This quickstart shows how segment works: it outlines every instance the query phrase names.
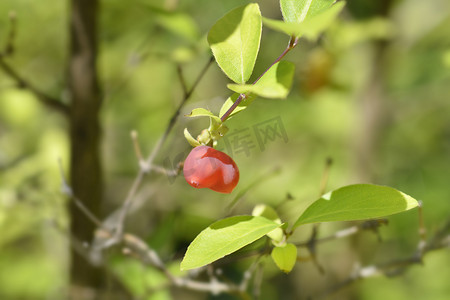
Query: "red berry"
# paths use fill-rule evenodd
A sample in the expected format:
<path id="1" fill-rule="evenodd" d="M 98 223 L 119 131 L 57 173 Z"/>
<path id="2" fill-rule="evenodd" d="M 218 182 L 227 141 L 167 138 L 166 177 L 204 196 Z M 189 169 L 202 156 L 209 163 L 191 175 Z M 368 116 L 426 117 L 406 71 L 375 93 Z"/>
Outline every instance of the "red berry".
<path id="1" fill-rule="evenodd" d="M 193 149 L 187 157 L 184 163 L 183 173 L 186 180 L 190 185 L 196 188 L 209 188 L 212 190 L 222 193 L 231 193 L 239 181 L 239 170 L 233 159 L 226 154 L 213 148 L 206 146 L 198 146 Z"/>

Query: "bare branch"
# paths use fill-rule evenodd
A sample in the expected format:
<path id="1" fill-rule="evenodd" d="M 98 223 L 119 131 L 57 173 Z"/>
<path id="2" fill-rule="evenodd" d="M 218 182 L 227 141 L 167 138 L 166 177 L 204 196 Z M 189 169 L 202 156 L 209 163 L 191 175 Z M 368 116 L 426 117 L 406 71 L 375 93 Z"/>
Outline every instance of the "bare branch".
<path id="1" fill-rule="evenodd" d="M 253 271 L 254 271 L 256 265 L 252 265 L 246 273 L 245 273 L 241 284 L 237 285 L 230 283 L 225 283 L 220 281 L 214 276 L 210 276 L 210 281 L 206 282 L 202 281 L 197 281 L 190 278 L 182 277 L 176 277 L 168 271 L 156 252 L 147 245 L 147 244 L 137 237 L 127 233 L 123 235 L 123 242 L 130 251 L 135 254 L 134 256 L 145 264 L 156 268 L 162 272 L 171 282 L 175 286 L 197 291 L 209 292 L 214 295 L 217 295 L 223 293 L 243 292 L 247 289 L 249 280 Z"/>
<path id="2" fill-rule="evenodd" d="M 147 161 L 143 158 L 141 149 L 139 144 L 138 137 L 138 133 L 134 130 L 130 133 L 135 151 L 141 170 L 145 173 L 152 171 L 168 176 L 177 176 L 179 173 L 180 169 L 174 170 L 169 170 L 157 165 L 148 165 Z"/>
<path id="3" fill-rule="evenodd" d="M 310 253 L 311 259 L 321 274 L 325 273 L 323 266 L 319 262 L 317 258 L 316 247 L 318 241 L 317 238 L 321 224 L 322 223 L 314 223 L 309 241 L 305 245 Z M 320 183 L 319 190 L 319 198 L 325 193 L 328 181 L 330 169 L 333 162 L 331 158 L 326 158 L 325 166 Z"/>
<path id="4" fill-rule="evenodd" d="M 188 90 L 183 74 L 182 69 L 180 64 L 177 64 L 177 74 L 182 88 L 184 97 L 188 94 Z"/>
<path id="5" fill-rule="evenodd" d="M 368 220 L 360 224 L 347 228 L 340 230 L 329 236 L 321 238 L 317 238 L 315 241 L 316 244 L 334 240 L 350 236 L 364 230 L 369 230 L 376 231 L 379 227 L 388 223 L 387 219 L 377 219 L 373 220 Z M 311 243 L 311 239 L 303 242 L 295 243 L 296 246 L 301 247 L 307 247 Z"/>
<path id="6" fill-rule="evenodd" d="M 19 88 L 27 89 L 34 94 L 41 103 L 48 107 L 64 114 L 64 115 L 68 115 L 69 111 L 68 107 L 57 99 L 50 96 L 42 92 L 29 82 L 23 78 L 5 61 L 3 56 L 0 55 L 0 67 L 10 78 L 14 80 Z"/>
<path id="7" fill-rule="evenodd" d="M 14 81 L 18 88 L 24 89 L 28 90 L 35 95 L 38 100 L 43 104 L 48 107 L 64 114 L 68 116 L 69 108 L 57 99 L 50 96 L 44 93 L 22 77 L 9 63 L 7 63 L 5 59 L 13 54 L 15 49 L 14 46 L 14 40 L 16 33 L 16 15 L 14 12 L 10 12 L 9 18 L 10 20 L 10 29 L 7 40 L 4 50 L 0 54 L 0 67 L 6 75 Z"/>
<path id="8" fill-rule="evenodd" d="M 153 170 L 153 163 L 156 156 L 171 131 L 172 130 L 181 111 L 181 110 L 189 99 L 192 93 L 197 86 L 200 81 L 206 73 L 206 72 L 213 60 L 212 56 L 199 74 L 196 80 L 191 88 L 185 93 L 183 98 L 178 107 L 171 117 L 165 131 L 149 155 L 144 164 L 149 167 L 149 170 Z M 134 200 L 134 198 L 145 176 L 146 172 L 141 168 L 136 177 L 131 187 L 123 204 L 121 216 L 119 217 L 116 230 L 116 235 L 121 235 L 123 231 L 124 222 L 127 214 Z M 121 240 L 117 238 L 114 240 L 118 241 Z"/>
<path id="9" fill-rule="evenodd" d="M 429 241 L 425 241 L 425 245 L 420 239 L 416 252 L 411 256 L 406 258 L 395 259 L 386 263 L 357 268 L 349 278 L 340 283 L 325 293 L 322 297 L 326 298 L 347 286 L 357 281 L 365 278 L 383 275 L 391 277 L 401 275 L 411 266 L 417 264 L 422 264 L 424 256 L 429 252 L 444 248 L 450 248 L 450 219 L 446 223 L 440 230 L 439 229 Z M 424 230 L 421 227 L 419 231 Z M 421 212 L 419 212 L 420 216 Z"/>
<path id="10" fill-rule="evenodd" d="M 72 189 L 68 183 L 65 177 L 64 172 L 62 165 L 61 159 L 59 157 L 58 162 L 58 163 L 61 179 L 62 179 L 61 188 L 62 193 L 68 196 L 76 205 L 86 216 L 93 223 L 100 228 L 101 226 L 102 228 L 102 222 L 84 205 L 82 201 L 78 198 L 74 194 Z"/>

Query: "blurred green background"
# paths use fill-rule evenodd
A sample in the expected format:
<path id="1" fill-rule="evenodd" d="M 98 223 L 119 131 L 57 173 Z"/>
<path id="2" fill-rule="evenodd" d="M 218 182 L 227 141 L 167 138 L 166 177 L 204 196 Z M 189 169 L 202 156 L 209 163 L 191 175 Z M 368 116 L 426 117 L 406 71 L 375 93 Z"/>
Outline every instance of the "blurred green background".
<path id="1" fill-rule="evenodd" d="M 248 153 L 238 151 L 237 145 L 218 145 L 232 154 L 241 171 L 241 182 L 231 195 L 192 189 L 181 176 L 174 180 L 162 175 L 151 175 L 145 182 L 137 197 L 142 206 L 127 220 L 127 230 L 143 238 L 177 269 L 177 265 L 190 241 L 206 226 L 229 213 L 227 207 L 237 194 L 243 194 L 232 214 L 249 214 L 256 203 L 276 205 L 284 221 L 292 222 L 307 205 L 317 198 L 326 159 L 333 158 L 327 189 L 357 182 L 369 182 L 392 186 L 422 201 L 426 228 L 430 236 L 450 218 L 450 2 L 446 0 L 404 0 L 386 1 L 350 0 L 340 18 L 318 43 L 303 41 L 285 59 L 296 63 L 296 75 L 291 93 L 286 100 L 258 99 L 245 111 L 227 122 L 229 129 L 249 133 L 248 143 L 253 143 Z M 169 118 L 181 100 L 182 90 L 177 74 L 177 64 L 182 68 L 189 87 L 211 56 L 205 36 L 210 27 L 226 12 L 250 1 L 172 0 L 109 0 L 101 4 L 99 69 L 105 98 L 102 113 L 103 135 L 102 149 L 105 177 L 104 216 L 121 205 L 139 168 L 130 137 L 130 130 L 137 130 L 144 155 L 150 151 L 166 127 Z M 63 118 L 39 104 L 31 93 L 17 88 L 12 80 L 0 71 L 0 299 L 65 299 L 69 289 L 69 252 L 67 200 L 60 192 L 61 177 L 58 168 L 58 157 L 68 167 L 68 125 Z M 331 242 L 319 246 L 318 258 L 327 273 L 323 276 L 311 262 L 299 263 L 290 275 L 281 274 L 271 261 L 267 260 L 261 299 L 308 299 L 348 278 L 357 264 L 381 263 L 413 255 L 419 238 L 417 210 L 389 217 L 389 225 L 381 228 L 382 243 L 371 232 L 362 232 L 356 237 Z M 9 61 L 22 76 L 49 94 L 65 99 L 64 83 L 68 44 L 68 1 L 2 0 L 0 4 L 0 43 L 6 43 L 9 28 L 8 13 L 13 10 L 17 16 L 15 54 Z M 334 295 L 332 299 L 450 299 L 450 256 L 447 248 L 426 255 L 423 266 L 414 264 L 403 276 L 369 278 L 356 283 Z M 181 290 L 159 289 L 166 281 L 158 272 L 120 255 L 113 254 L 109 256 L 111 269 L 139 299 L 232 299 L 227 296 L 213 296 Z M 230 94 L 226 87 L 228 80 L 214 62 L 181 113 L 186 115 L 194 107 L 205 107 L 217 113 L 222 103 Z M 186 126 L 194 135 L 207 126 L 207 120 L 181 118 L 157 158 L 158 164 L 173 168 L 189 149 L 182 133 Z M 254 79 L 284 50 L 289 38 L 264 27 L 261 48 L 255 68 Z M 253 127 L 275 118 L 281 122 L 288 140 L 276 136 L 261 148 L 254 135 Z M 280 18 L 279 3 L 274 0 L 260 0 L 263 17 Z M 249 260 L 225 268 L 226 274 L 238 281 Z M 321 227 L 321 237 L 351 225 L 346 223 L 328 223 Z M 306 227 L 292 239 L 300 242 L 309 237 L 310 228 Z M 384 2 L 391 4 L 390 10 L 382 12 Z"/>

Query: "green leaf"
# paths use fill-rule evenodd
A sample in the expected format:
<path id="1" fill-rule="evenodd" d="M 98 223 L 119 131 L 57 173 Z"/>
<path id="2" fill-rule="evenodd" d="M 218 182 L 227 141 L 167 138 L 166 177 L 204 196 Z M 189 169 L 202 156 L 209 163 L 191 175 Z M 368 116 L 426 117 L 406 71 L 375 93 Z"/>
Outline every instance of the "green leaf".
<path id="1" fill-rule="evenodd" d="M 200 233 L 189 246 L 181 264 L 181 270 L 187 270 L 197 268 L 211 263 L 253 242 L 281 225 L 263 217 L 247 216 L 235 216 L 215 222 Z"/>
<path id="2" fill-rule="evenodd" d="M 238 93 L 245 94 L 254 94 L 262 97 L 269 98 L 286 98 L 290 90 L 292 83 L 294 72 L 295 67 L 293 63 L 285 61 L 280 61 L 274 65 L 263 75 L 259 81 L 252 85 L 246 84 L 242 85 L 236 84 L 228 84 L 227 87 L 232 90 Z"/>
<path id="3" fill-rule="evenodd" d="M 185 116 L 190 117 L 210 117 L 210 125 L 207 130 L 203 130 L 201 134 L 197 137 L 197 141 L 201 144 L 208 144 L 211 140 L 216 141 L 224 136 L 228 130 L 227 126 L 225 126 L 219 117 L 215 115 L 211 112 L 203 108 L 197 108 L 192 110 L 190 114 Z M 192 146 L 196 146 L 191 135 L 185 129 L 185 137 Z"/>
<path id="4" fill-rule="evenodd" d="M 303 21 L 307 17 L 311 17 L 316 15 L 322 12 L 331 6 L 336 0 L 280 0 L 280 4 L 283 17 L 286 23 L 299 23 Z"/>
<path id="5" fill-rule="evenodd" d="M 222 122 L 220 118 L 212 113 L 212 112 L 203 108 L 195 108 L 197 109 L 193 109 L 189 115 L 185 115 L 188 117 L 201 117 L 205 116 L 210 118 L 212 127 L 217 128 L 222 124 Z"/>
<path id="6" fill-rule="evenodd" d="M 252 73 L 260 45 L 262 26 L 262 19 L 258 4 L 253 3 L 235 9 L 228 13 L 215 24 L 208 33 L 207 39 L 218 64 L 225 74 L 234 82 L 243 84 L 248 80 Z"/>
<path id="7" fill-rule="evenodd" d="M 283 246 L 278 246 L 273 249 L 271 253 L 271 256 L 275 263 L 282 272 L 288 273 L 292 270 L 295 265 L 297 258 L 297 250 L 296 246 L 290 243 L 288 243 Z"/>
<path id="8" fill-rule="evenodd" d="M 294 36 L 299 37 L 304 36 L 309 39 L 316 40 L 321 33 L 329 27 L 343 8 L 346 2 L 338 2 L 329 8 L 316 15 L 307 18 L 300 22 L 286 22 L 265 18 L 263 18 L 264 24 L 271 28 L 285 33 L 290 36 Z"/>
<path id="9" fill-rule="evenodd" d="M 253 217 L 254 216 L 261 216 L 273 221 L 281 225 L 282 223 L 276 211 L 271 207 L 267 205 L 263 204 L 260 204 L 255 206 L 252 212 Z M 284 238 L 284 234 L 282 229 L 281 228 L 277 228 L 267 234 L 268 237 L 277 242 L 281 242 Z"/>
<path id="10" fill-rule="evenodd" d="M 391 187 L 366 184 L 356 184 L 343 187 L 325 194 L 319 199 L 310 205 L 298 219 L 294 225 L 294 228 L 300 225 L 310 223 L 336 221 L 346 221 L 378 218 L 405 211 L 418 206 L 417 200 Z"/>
<path id="11" fill-rule="evenodd" d="M 191 134 L 189 132 L 187 128 L 185 128 L 184 131 L 184 135 L 186 139 L 191 146 L 196 147 L 201 145 L 197 140 L 193 138 Z"/>
<path id="12" fill-rule="evenodd" d="M 256 97 L 255 95 L 246 95 L 245 97 L 229 116 L 228 119 L 229 119 L 234 115 L 243 110 L 247 108 L 247 106 L 251 104 Z M 227 99 L 222 106 L 219 113 L 219 116 L 222 117 L 234 103 L 237 99 L 239 97 L 239 93 L 235 93 Z"/>
<path id="13" fill-rule="evenodd" d="M 187 14 L 181 13 L 174 13 L 160 12 L 155 18 L 157 23 L 161 26 L 165 28 L 169 31 L 191 42 L 194 42 L 198 40 L 200 36 L 200 32 L 197 25 L 192 17 Z"/>

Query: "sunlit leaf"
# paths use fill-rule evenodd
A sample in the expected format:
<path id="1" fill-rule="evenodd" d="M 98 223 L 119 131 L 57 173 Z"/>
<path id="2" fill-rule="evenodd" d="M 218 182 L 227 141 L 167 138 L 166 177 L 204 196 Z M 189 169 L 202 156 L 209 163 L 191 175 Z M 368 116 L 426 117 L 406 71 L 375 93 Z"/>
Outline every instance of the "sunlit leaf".
<path id="1" fill-rule="evenodd" d="M 247 94 L 254 94 L 262 97 L 269 98 L 286 98 L 290 90 L 294 73 L 295 66 L 292 62 L 282 61 L 277 63 L 268 70 L 262 77 L 258 82 L 253 85 L 245 84 L 246 85 L 232 84 L 228 84 L 228 88 L 238 93 Z"/>
<path id="2" fill-rule="evenodd" d="M 286 272 L 284 273 L 289 273 L 295 265 L 297 258 L 297 250 L 296 246 L 290 243 L 288 243 L 282 246 L 278 246 L 273 249 L 271 253 L 271 256 L 275 263 L 281 271 Z"/>
<path id="3" fill-rule="evenodd" d="M 190 114 L 186 115 L 188 117 L 200 117 L 205 116 L 210 118 L 219 124 L 222 123 L 220 118 L 212 113 L 212 112 L 203 108 L 195 108 L 197 109 L 193 109 Z"/>
<path id="4" fill-rule="evenodd" d="M 187 128 L 185 128 L 184 131 L 184 135 L 189 144 L 194 147 L 200 146 L 200 144 L 197 140 L 193 138 L 191 134 L 189 132 Z"/>
<path id="5" fill-rule="evenodd" d="M 316 15 L 322 12 L 331 6 L 336 0 L 280 0 L 280 5 L 284 20 L 288 23 L 299 23 L 303 21 L 307 17 L 311 17 Z"/>
<path id="6" fill-rule="evenodd" d="M 356 184 L 343 187 L 325 194 L 319 199 L 310 205 L 298 219 L 294 225 L 294 228 L 303 224 L 319 222 L 360 220 L 365 219 L 378 218 L 402 212 L 418 206 L 417 200 L 391 187 L 366 184 Z"/>
<path id="7" fill-rule="evenodd" d="M 182 270 L 194 269 L 211 263 L 231 253 L 232 253 L 262 237 L 281 225 L 263 217 L 247 216 L 235 216 L 215 222 L 200 233 L 189 246 L 180 266 Z"/>
<path id="8" fill-rule="evenodd" d="M 329 8 L 316 15 L 307 18 L 300 22 L 286 22 L 265 18 L 263 18 L 264 24 L 273 29 L 279 31 L 286 33 L 290 36 L 294 36 L 299 37 L 304 36 L 309 39 L 314 40 L 326 29 L 331 25 L 343 8 L 346 2 L 338 2 Z"/>
<path id="9" fill-rule="evenodd" d="M 262 19 L 258 4 L 253 3 L 235 9 L 228 13 L 215 24 L 208 33 L 207 39 L 216 60 L 219 66 L 230 79 L 237 83 L 245 83 L 251 76 L 259 49 L 262 29 Z"/>

